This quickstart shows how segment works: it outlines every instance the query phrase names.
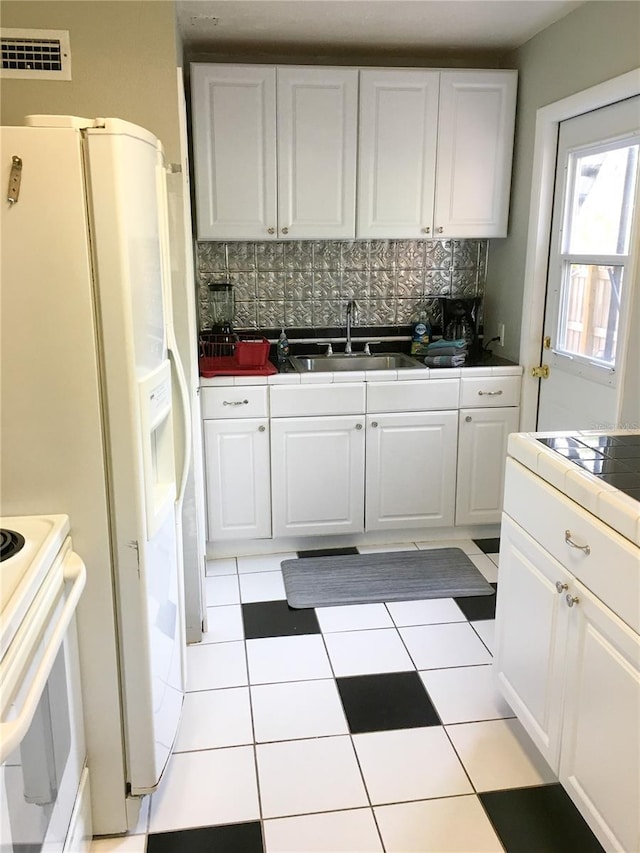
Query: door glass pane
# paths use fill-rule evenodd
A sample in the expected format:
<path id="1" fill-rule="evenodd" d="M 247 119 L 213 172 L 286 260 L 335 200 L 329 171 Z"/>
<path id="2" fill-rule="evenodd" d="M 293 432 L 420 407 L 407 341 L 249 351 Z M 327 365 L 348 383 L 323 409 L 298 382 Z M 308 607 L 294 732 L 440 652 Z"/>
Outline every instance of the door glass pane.
<path id="1" fill-rule="evenodd" d="M 558 350 L 569 354 L 582 356 L 608 366 L 614 366 L 623 270 L 623 266 L 582 264 L 566 262 L 561 293 L 561 309 L 559 321 Z"/>
<path id="2" fill-rule="evenodd" d="M 638 144 L 587 154 L 574 154 L 569 157 L 570 168 L 574 178 L 566 225 L 566 254 L 628 254 L 639 145 Z"/>

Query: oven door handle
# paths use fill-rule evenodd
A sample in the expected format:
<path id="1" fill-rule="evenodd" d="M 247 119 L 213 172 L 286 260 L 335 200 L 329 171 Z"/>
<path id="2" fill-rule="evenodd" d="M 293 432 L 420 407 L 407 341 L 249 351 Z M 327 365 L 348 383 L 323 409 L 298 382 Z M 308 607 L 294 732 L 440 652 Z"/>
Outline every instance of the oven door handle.
<path id="1" fill-rule="evenodd" d="M 83 561 L 76 553 L 70 552 L 65 558 L 63 565 L 63 580 L 72 584 L 65 603 L 54 628 L 42 659 L 32 680 L 31 686 L 16 717 L 6 722 L 0 723 L 0 764 L 4 763 L 8 757 L 19 744 L 29 728 L 66 632 L 73 616 L 86 582 L 86 569 Z M 13 663 L 26 669 L 31 649 L 27 647 L 23 657 Z"/>

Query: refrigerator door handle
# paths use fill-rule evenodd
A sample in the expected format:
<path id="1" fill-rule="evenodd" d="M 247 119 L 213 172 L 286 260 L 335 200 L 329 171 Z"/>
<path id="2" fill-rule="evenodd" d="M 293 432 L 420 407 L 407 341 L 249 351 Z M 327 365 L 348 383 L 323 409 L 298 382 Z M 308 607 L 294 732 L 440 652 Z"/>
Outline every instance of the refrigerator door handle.
<path id="1" fill-rule="evenodd" d="M 167 339 L 169 356 L 173 365 L 180 396 L 180 406 L 182 415 L 183 439 L 183 464 L 177 483 L 176 505 L 181 508 L 185 492 L 191 460 L 192 450 L 191 441 L 190 408 L 187 384 L 183 366 L 179 354 L 173 328 L 170 324 L 167 330 Z"/>

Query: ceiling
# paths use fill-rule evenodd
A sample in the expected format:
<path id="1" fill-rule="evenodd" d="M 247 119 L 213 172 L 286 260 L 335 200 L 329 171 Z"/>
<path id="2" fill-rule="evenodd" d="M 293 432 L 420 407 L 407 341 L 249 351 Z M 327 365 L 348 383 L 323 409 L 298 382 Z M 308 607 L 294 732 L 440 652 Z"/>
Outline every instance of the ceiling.
<path id="1" fill-rule="evenodd" d="M 582 4 L 583 0 L 176 0 L 178 27 L 187 53 L 227 51 L 237 48 L 267 50 L 368 50 L 410 53 L 468 51 L 507 51 L 520 46 L 538 33 Z"/>

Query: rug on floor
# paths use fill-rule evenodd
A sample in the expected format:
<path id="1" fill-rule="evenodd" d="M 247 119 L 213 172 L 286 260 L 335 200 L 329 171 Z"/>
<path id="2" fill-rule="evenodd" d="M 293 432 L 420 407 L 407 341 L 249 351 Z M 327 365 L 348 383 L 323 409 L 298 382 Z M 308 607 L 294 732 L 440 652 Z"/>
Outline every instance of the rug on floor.
<path id="1" fill-rule="evenodd" d="M 495 594 L 493 589 L 463 551 L 458 548 L 439 548 L 428 550 L 298 558 L 285 560 L 281 563 L 287 600 L 290 607 L 301 608 L 436 598 L 444 598 Z"/>

